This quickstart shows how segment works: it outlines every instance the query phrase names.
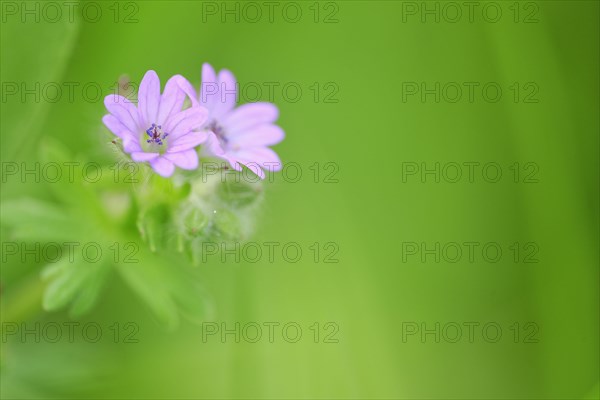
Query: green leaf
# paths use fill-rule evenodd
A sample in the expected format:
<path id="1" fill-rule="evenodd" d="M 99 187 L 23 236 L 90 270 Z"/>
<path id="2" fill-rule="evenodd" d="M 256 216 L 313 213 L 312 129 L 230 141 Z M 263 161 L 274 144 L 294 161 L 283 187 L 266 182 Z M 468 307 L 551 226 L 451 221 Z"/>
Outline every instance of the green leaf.
<path id="1" fill-rule="evenodd" d="M 199 282 L 199 277 L 190 275 L 184 272 L 171 274 L 176 278 L 171 284 L 171 291 L 179 309 L 180 314 L 187 320 L 198 325 L 203 321 L 212 320 L 214 317 L 215 307 L 212 297 L 208 294 L 204 288 Z"/>
<path id="2" fill-rule="evenodd" d="M 168 260 L 159 258 L 154 254 L 150 253 L 146 250 L 142 250 L 140 255 L 141 263 L 121 264 L 117 266 L 117 270 L 128 285 L 141 299 L 151 310 L 160 323 L 164 324 L 168 330 L 174 330 L 179 324 L 179 317 L 178 308 L 169 289 L 164 283 L 171 280 L 169 276 L 173 271 L 171 269 L 173 263 Z"/>
<path id="3" fill-rule="evenodd" d="M 43 306 L 46 311 L 55 311 L 66 307 L 69 303 L 73 302 L 73 314 L 80 315 L 90 310 L 97 299 L 100 289 L 105 282 L 106 272 L 109 266 L 105 263 L 100 262 L 96 263 L 92 263 L 86 262 L 77 256 L 78 252 L 74 252 L 75 256 L 71 259 L 67 256 L 60 260 L 57 265 L 51 265 L 48 272 L 42 274 L 42 276 L 48 277 L 52 280 L 45 290 L 43 298 Z"/>
<path id="4" fill-rule="evenodd" d="M 107 280 L 107 277 L 111 270 L 110 266 L 99 266 L 99 270 L 95 271 L 95 275 L 93 279 L 88 279 L 84 289 L 79 291 L 79 293 L 73 301 L 69 313 L 72 318 L 77 318 L 89 312 L 94 307 L 98 300 Z"/>

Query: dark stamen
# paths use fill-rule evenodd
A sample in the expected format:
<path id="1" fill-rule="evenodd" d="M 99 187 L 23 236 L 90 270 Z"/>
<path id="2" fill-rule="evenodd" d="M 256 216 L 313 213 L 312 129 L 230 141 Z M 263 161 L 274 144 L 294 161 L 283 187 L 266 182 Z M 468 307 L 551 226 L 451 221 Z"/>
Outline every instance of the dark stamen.
<path id="1" fill-rule="evenodd" d="M 163 132 L 161 126 L 153 123 L 151 127 L 150 128 L 146 130 L 147 135 L 151 138 L 147 140 L 147 143 L 156 143 L 159 145 L 163 145 L 163 144 L 162 140 L 166 139 L 166 138 L 169 134 Z"/>

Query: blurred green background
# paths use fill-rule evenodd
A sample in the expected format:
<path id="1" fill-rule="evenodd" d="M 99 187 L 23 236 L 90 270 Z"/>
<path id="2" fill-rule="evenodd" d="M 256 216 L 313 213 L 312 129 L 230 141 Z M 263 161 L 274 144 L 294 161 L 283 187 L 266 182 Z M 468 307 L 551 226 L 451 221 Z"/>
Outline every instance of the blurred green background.
<path id="1" fill-rule="evenodd" d="M 138 81 L 149 68 L 157 71 L 163 82 L 180 72 L 198 86 L 202 62 L 232 70 L 253 101 L 252 81 L 261 87 L 260 100 L 270 100 L 266 82 L 275 82 L 274 97 L 287 138 L 275 148 L 284 162 L 300 164 L 304 176 L 295 184 L 278 175 L 267 184 L 252 242 L 297 242 L 305 252 L 298 263 L 287 262 L 279 255 L 274 262 L 221 262 L 216 256 L 196 271 L 203 285 L 206 322 L 233 324 L 298 323 L 303 333 L 298 343 L 288 343 L 277 329 L 273 344 L 264 336 L 256 343 L 215 335 L 203 341 L 203 326 L 183 321 L 176 330 L 167 330 L 117 274 L 112 274 L 95 309 L 75 321 L 99 323 L 106 337 L 94 344 L 80 338 L 52 343 L 11 336 L 2 341 L 1 398 L 531 398 L 598 398 L 599 352 L 598 342 L 599 12 L 598 1 L 478 2 L 471 21 L 463 3 L 379 1 L 277 2 L 270 22 L 267 7 L 260 1 L 261 18 L 246 3 L 185 1 L 94 2 L 90 7 L 81 1 L 70 22 L 66 6 L 61 6 L 63 15 L 54 22 L 55 11 L 38 2 L 2 2 L 1 73 L 2 85 L 1 162 L 35 163 L 48 138 L 62 142 L 71 153 L 108 166 L 114 159 L 100 120 L 105 111 L 102 100 L 123 73 Z M 28 324 L 72 321 L 67 312 L 42 312 L 39 275 L 44 264 L 11 260 L 2 263 L 2 321 Z M 478 167 L 471 183 L 465 175 L 456 183 L 429 175 L 402 175 L 408 166 L 442 167 L 466 162 L 499 163 L 503 176 L 498 183 L 487 183 Z M 464 256 L 456 263 L 405 252 L 408 241 L 427 245 L 478 242 L 474 263 Z M 78 83 L 71 102 L 64 93 L 57 102 L 10 94 L 6 83 Z M 21 198 L 52 199 L 46 183 L 2 181 L 2 202 Z M 113 343 L 109 326 L 137 323 L 136 343 Z M 504 253 L 499 262 L 486 262 L 480 251 L 486 242 L 498 243 Z M 498 102 L 487 101 L 480 89 L 490 81 L 503 89 Z M 465 90 L 464 82 L 477 82 L 472 102 L 464 92 L 455 103 L 452 81 Z M 489 322 L 501 327 L 503 336 L 494 344 L 480 329 Z M 323 263 L 329 241 L 337 245 L 336 263 Z M 430 89 L 440 82 L 439 103 L 433 93 L 421 98 L 422 82 Z M 86 99 L 80 88 L 91 81 L 104 90 L 100 97 L 90 88 Z M 325 182 L 328 162 L 336 163 L 335 183 Z M 453 323 L 463 327 L 462 338 L 453 344 L 451 339 Z M 440 324 L 438 344 L 434 333 L 421 337 L 422 323 L 429 330 Z M 324 343 L 324 336 L 337 325 L 336 343 Z M 63 238 L 66 228 L 58 225 L 44 228 Z M 464 323 L 479 323 L 470 342 Z M 315 241 L 322 250 L 316 263 L 309 248 Z M 296 102 L 293 89 L 281 91 L 289 82 L 303 91 Z M 516 263 L 510 247 L 517 241 L 520 251 Z M 40 13 L 23 17 L 23 4 Z M 315 344 L 313 323 L 319 323 L 320 337 Z M 315 184 L 313 164 L 318 162 L 320 174 Z M 535 263 L 522 262 L 535 249 Z M 532 170 L 537 183 L 523 181 Z M 463 17 L 454 23 L 457 3 Z M 420 332 L 406 337 L 409 325 Z M 514 182 L 514 163 L 521 174 Z M 4 229 L 2 242 L 12 240 Z M 140 240 L 131 231 L 127 240 Z"/>

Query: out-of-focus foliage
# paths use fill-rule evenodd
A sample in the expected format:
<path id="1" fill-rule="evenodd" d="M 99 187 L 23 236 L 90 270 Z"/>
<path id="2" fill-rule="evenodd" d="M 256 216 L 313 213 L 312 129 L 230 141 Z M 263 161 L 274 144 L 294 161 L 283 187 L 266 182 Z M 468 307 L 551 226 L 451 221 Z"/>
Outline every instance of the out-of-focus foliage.
<path id="1" fill-rule="evenodd" d="M 98 242 L 104 250 L 119 241 L 119 263 L 109 258 L 95 265 L 10 258 L 0 269 L 2 330 L 0 394 L 3 398 L 598 398 L 598 220 L 599 2 L 592 1 L 490 2 L 504 11 L 498 24 L 481 18 L 484 1 L 477 7 L 476 21 L 452 23 L 403 14 L 403 7 L 437 2 L 319 2 L 316 23 L 313 2 L 296 2 L 304 13 L 297 24 L 281 18 L 282 3 L 269 23 L 266 8 L 258 24 L 209 12 L 212 5 L 235 8 L 236 2 L 158 1 L 100 2 L 104 15 L 96 24 L 76 16 L 75 21 L 39 22 L 10 14 L 0 27 L 0 74 L 2 83 L 79 83 L 72 102 L 65 91 L 60 102 L 34 101 L 34 96 L 8 95 L 0 110 L 1 162 L 32 163 L 59 159 L 100 164 L 103 179 L 93 184 L 44 183 L 12 176 L 1 184 L 2 243 Z M 105 112 L 101 96 L 82 96 L 85 83 L 98 84 L 107 95 L 123 73 L 135 79 L 151 68 L 162 77 L 181 73 L 198 86 L 203 61 L 232 70 L 252 100 L 275 101 L 287 139 L 276 147 L 284 162 L 301 165 L 302 177 L 295 183 L 284 172 L 262 186 L 239 186 L 233 182 L 193 186 L 192 179 L 154 182 L 142 169 L 139 184 L 113 181 L 115 150 L 99 120 Z M 510 254 L 497 263 L 402 262 L 401 242 L 469 242 L 538 243 L 538 264 L 514 263 Z M 507 168 L 502 182 L 422 183 L 402 180 L 402 163 L 498 162 L 504 168 L 533 161 L 539 168 L 536 184 L 514 183 Z M 505 329 L 501 342 L 402 342 L 403 322 L 422 323 L 498 322 Z M 436 83 L 497 82 L 504 90 L 501 102 L 463 100 L 453 103 L 417 95 L 403 102 L 403 83 L 432 86 Z M 235 323 L 298 322 L 304 331 L 298 343 L 262 338 L 257 344 L 216 334 L 203 341 L 203 322 L 225 322 L 230 330 Z M 203 263 L 204 234 L 226 241 L 279 242 L 274 263 L 264 255 L 258 262 L 213 256 Z M 36 342 L 33 334 L 7 333 L 24 322 L 28 328 L 79 323 L 74 341 Z M 538 343 L 514 343 L 510 328 L 516 322 L 538 324 Z M 310 326 L 336 322 L 338 343 L 315 343 Z M 537 103 L 514 102 L 514 83 L 538 85 Z M 286 262 L 279 250 L 287 243 L 298 243 L 305 252 L 297 263 Z M 82 336 L 82 327 L 94 323 L 102 328 L 102 337 L 95 343 Z M 338 263 L 323 263 L 323 244 L 336 243 Z M 290 82 L 303 89 L 296 102 L 281 91 Z M 130 242 L 137 246 L 136 263 L 122 262 L 131 253 Z M 156 192 L 144 192 L 145 185 L 166 185 Z M 316 263 L 311 248 L 316 242 L 321 250 Z M 119 22 L 114 22 L 113 5 L 120 7 Z M 538 22 L 523 23 L 533 11 Z M 134 10 L 133 23 L 122 22 Z M 249 235 L 247 217 L 256 231 Z M 337 183 L 324 182 L 332 173 Z M 514 4 L 520 12 L 514 23 Z"/>

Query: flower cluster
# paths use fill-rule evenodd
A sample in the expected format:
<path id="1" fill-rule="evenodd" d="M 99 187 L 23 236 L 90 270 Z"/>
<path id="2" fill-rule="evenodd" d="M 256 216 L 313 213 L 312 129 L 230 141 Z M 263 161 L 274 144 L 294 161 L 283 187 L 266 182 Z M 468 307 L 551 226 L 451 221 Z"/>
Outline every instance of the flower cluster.
<path id="1" fill-rule="evenodd" d="M 109 130 L 122 140 L 123 148 L 135 162 L 146 162 L 161 176 L 170 177 L 177 167 L 188 170 L 199 168 L 198 147 L 202 145 L 200 155 L 219 157 L 228 162 L 234 170 L 240 171 L 243 164 L 264 179 L 265 175 L 264 169 L 278 170 L 281 166 L 279 158 L 269 146 L 279 143 L 284 137 L 283 129 L 273 123 L 279 118 L 277 106 L 267 102 L 248 103 L 236 108 L 236 97 L 237 83 L 232 73 L 227 70 L 216 71 L 208 64 L 203 64 L 202 83 L 198 91 L 180 74 L 168 79 L 162 94 L 158 75 L 152 69 L 145 74 L 139 87 L 137 105 L 121 95 L 110 95 L 105 98 L 105 105 L 109 113 L 103 117 L 103 122 Z M 186 106 L 186 98 L 190 99 L 191 106 Z"/>

